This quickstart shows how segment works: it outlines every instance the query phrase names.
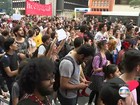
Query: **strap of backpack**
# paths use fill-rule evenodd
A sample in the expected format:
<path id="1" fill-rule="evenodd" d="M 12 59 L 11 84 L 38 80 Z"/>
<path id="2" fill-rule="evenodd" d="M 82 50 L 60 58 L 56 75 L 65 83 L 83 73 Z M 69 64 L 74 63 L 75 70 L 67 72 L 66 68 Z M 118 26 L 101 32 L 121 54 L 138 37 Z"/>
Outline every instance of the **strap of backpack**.
<path id="1" fill-rule="evenodd" d="M 101 53 L 97 53 L 97 55 L 98 55 L 100 59 L 99 68 L 102 66 L 102 58 Z"/>
<path id="2" fill-rule="evenodd" d="M 99 69 L 100 68 L 102 67 L 102 58 L 101 53 L 96 54 L 100 57 Z M 105 65 L 107 65 L 107 60 L 106 63 Z"/>
<path id="3" fill-rule="evenodd" d="M 70 56 L 66 56 L 62 59 L 65 59 L 71 61 L 73 65 L 73 71 L 71 77 L 74 75 L 75 69 L 75 64 L 73 58 Z M 67 90 L 65 90 L 65 94 L 67 95 Z"/>
<path id="4" fill-rule="evenodd" d="M 71 76 L 73 76 L 73 75 L 75 71 L 75 63 L 72 57 L 70 56 L 66 56 L 62 59 L 65 59 L 71 61 L 73 65 L 73 71 Z"/>

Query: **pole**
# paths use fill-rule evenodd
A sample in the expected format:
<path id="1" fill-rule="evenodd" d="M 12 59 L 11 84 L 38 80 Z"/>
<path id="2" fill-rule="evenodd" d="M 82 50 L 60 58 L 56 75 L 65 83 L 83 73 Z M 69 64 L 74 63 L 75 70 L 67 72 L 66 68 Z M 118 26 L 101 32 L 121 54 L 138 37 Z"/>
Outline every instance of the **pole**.
<path id="1" fill-rule="evenodd" d="M 77 16 L 76 11 L 76 7 L 74 10 L 75 17 L 75 21 L 77 17 L 76 14 Z"/>

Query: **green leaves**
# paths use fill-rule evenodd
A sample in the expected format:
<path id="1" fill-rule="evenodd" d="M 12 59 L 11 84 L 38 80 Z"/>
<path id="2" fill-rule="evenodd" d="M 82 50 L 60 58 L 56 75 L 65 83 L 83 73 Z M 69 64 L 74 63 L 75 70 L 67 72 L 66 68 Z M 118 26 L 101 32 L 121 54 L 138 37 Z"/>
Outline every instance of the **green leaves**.
<path id="1" fill-rule="evenodd" d="M 130 6 L 136 8 L 140 8 L 140 0 L 129 0 L 130 2 L 129 1 Z"/>

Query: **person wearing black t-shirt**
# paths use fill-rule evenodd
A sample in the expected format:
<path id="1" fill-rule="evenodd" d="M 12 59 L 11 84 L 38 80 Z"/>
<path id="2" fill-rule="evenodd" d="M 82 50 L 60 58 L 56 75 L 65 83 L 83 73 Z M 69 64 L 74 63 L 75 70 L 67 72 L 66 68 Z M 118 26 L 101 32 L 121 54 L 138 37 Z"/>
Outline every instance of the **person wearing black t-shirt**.
<path id="1" fill-rule="evenodd" d="M 17 50 L 17 43 L 16 43 L 14 38 L 9 38 L 4 42 L 4 46 L 6 53 L 1 61 L 0 68 L 2 70 L 2 74 L 4 78 L 6 81 L 8 88 L 8 89 L 11 95 L 11 93 L 12 84 L 15 80 L 15 76 L 17 75 L 18 71 L 18 57 L 15 51 Z M 10 101 L 11 103 L 11 100 Z"/>

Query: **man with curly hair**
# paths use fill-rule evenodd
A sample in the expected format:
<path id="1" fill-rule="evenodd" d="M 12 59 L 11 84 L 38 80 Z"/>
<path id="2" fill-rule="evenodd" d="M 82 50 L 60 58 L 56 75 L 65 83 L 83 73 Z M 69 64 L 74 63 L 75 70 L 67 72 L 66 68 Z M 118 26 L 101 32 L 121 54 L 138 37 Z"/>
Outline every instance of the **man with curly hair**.
<path id="1" fill-rule="evenodd" d="M 54 66 L 51 60 L 50 60 L 45 57 L 40 57 L 38 58 L 32 59 L 23 69 L 21 73 L 20 79 L 19 80 L 19 84 L 21 91 L 24 91 L 25 95 L 23 97 L 19 102 L 18 105 L 51 105 L 51 104 L 47 96 L 48 95 L 50 95 L 53 91 L 54 75 L 53 76 Z"/>

